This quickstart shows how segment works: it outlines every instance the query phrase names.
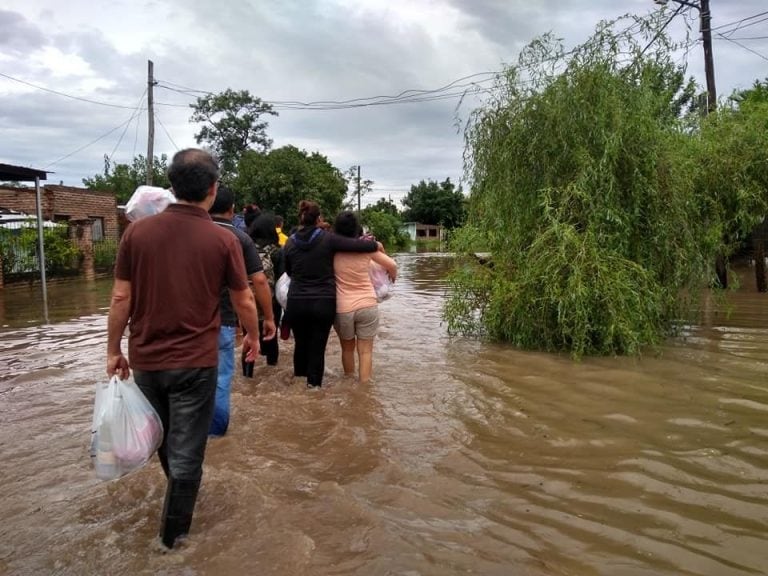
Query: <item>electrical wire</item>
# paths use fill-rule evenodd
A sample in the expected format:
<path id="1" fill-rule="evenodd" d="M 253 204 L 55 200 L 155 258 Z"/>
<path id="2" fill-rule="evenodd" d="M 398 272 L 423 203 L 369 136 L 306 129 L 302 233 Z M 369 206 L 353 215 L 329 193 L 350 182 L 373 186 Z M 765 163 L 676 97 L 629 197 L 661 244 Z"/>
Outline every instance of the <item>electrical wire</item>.
<path id="1" fill-rule="evenodd" d="M 134 111 L 129 119 L 129 123 L 125 127 L 120 137 L 114 147 L 111 153 L 108 157 L 110 163 L 115 153 L 127 131 L 130 125 L 130 122 L 140 114 L 141 106 L 148 89 L 145 89 Z M 137 128 L 138 126 L 138 120 L 137 122 Z"/>
<path id="2" fill-rule="evenodd" d="M 756 55 L 764 60 L 768 61 L 768 57 L 747 46 L 744 45 L 734 39 L 728 37 L 718 33 L 718 35 L 724 39 L 739 46 L 744 49 Z"/>
<path id="3" fill-rule="evenodd" d="M 128 120 L 113 128 L 95 139 L 60 158 L 46 165 L 45 168 L 47 168 L 59 163 L 64 160 L 74 155 L 98 142 L 126 125 L 132 121 L 133 117 L 132 115 Z"/>
<path id="4" fill-rule="evenodd" d="M 69 94 L 59 91 L 51 89 L 28 82 L 0 72 L 0 76 L 18 83 L 43 91 L 71 99 L 88 103 L 109 107 L 124 109 L 133 109 L 132 106 L 121 105 L 98 101 Z"/>
<path id="5" fill-rule="evenodd" d="M 654 36 L 642 50 L 635 60 L 639 60 L 647 50 L 661 35 L 666 28 L 671 22 L 681 11 L 686 5 L 680 4 L 670 17 L 666 21 L 656 33 Z"/>
<path id="6" fill-rule="evenodd" d="M 175 147 L 177 151 L 180 150 L 179 146 L 177 145 L 171 136 L 169 132 L 157 114 L 155 112 L 155 118 L 158 122 L 169 140 L 174 147 Z"/>

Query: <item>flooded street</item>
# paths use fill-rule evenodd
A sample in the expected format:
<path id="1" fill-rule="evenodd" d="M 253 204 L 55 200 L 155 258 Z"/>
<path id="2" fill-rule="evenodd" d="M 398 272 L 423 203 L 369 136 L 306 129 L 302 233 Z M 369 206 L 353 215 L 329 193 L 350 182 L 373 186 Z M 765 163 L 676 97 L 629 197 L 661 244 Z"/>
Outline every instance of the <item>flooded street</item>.
<path id="1" fill-rule="evenodd" d="M 290 383 L 292 342 L 282 342 L 278 367 L 258 366 L 253 381 L 238 375 L 232 389 L 233 413 L 229 436 L 209 442 L 202 487 L 189 540 L 177 551 L 162 555 L 154 545 L 166 483 L 157 459 L 133 475 L 107 484 L 96 479 L 88 456 L 94 384 L 104 378 L 109 281 L 49 286 L 51 324 L 44 326 L 36 291 L 23 288 L 0 291 L 0 574 L 19 575 L 359 575 L 363 576 L 536 575 L 752 575 L 768 573 L 768 297 L 748 289 L 728 295 L 731 314 L 711 312 L 706 326 L 692 328 L 659 352 L 640 358 L 590 358 L 577 363 L 565 356 L 517 351 L 509 347 L 448 338 L 440 320 L 449 256 L 405 253 L 397 257 L 401 272 L 394 297 L 382 305 L 382 324 L 374 355 L 374 382 L 362 387 L 341 378 L 340 348 L 334 334 L 327 353 L 328 382 L 318 393 Z"/>

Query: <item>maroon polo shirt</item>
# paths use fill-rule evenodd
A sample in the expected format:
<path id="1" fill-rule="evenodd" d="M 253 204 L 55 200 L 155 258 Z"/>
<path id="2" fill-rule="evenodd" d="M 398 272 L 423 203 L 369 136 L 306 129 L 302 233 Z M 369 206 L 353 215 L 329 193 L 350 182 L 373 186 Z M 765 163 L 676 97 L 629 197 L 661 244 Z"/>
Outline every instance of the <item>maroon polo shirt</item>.
<path id="1" fill-rule="evenodd" d="M 224 286 L 238 291 L 248 287 L 240 244 L 232 233 L 214 224 L 206 211 L 200 207 L 183 204 L 172 204 L 164 212 L 132 223 L 125 232 L 120 243 L 115 269 L 115 278 L 130 281 L 131 287 L 128 357 L 132 368 L 148 371 L 187 368 L 212 367 L 218 365 L 219 297 Z"/>

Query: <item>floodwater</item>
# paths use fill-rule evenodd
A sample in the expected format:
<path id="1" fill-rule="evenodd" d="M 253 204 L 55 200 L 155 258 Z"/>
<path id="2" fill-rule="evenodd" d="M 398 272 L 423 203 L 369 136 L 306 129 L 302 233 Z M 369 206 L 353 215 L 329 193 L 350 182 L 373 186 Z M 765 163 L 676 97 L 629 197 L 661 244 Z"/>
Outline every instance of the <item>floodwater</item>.
<path id="1" fill-rule="evenodd" d="M 164 489 L 162 472 L 156 460 L 135 474 L 107 483 L 96 480 L 87 457 L 94 384 L 103 379 L 108 281 L 50 287 L 52 325 L 40 326 L 35 294 L 27 289 L 2 291 L 0 347 L 0 574 L 27 575 L 392 575 L 752 575 L 768 573 L 768 296 L 744 290 L 729 295 L 730 317 L 713 309 L 706 326 L 693 328 L 657 353 L 640 358 L 597 358 L 575 362 L 564 356 L 516 351 L 511 347 L 448 339 L 440 320 L 445 274 L 452 260 L 442 255 L 406 254 L 397 256 L 402 271 L 395 297 L 382 305 L 383 324 L 375 355 L 375 382 L 363 387 L 340 378 L 339 349 L 333 338 L 327 354 L 327 387 L 316 393 L 291 382 L 289 341 L 277 367 L 258 366 L 255 380 L 236 378 L 230 435 L 209 443 L 204 478 L 190 538 L 177 550 L 163 555 L 155 544 Z"/>

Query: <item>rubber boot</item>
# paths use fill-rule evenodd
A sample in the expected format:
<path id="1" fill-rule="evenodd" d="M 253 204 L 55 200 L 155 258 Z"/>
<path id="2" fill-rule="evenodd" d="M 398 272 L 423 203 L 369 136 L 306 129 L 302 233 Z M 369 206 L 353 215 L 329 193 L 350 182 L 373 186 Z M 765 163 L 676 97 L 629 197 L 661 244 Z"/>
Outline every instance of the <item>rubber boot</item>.
<path id="1" fill-rule="evenodd" d="M 190 529 L 196 500 L 201 481 L 176 480 L 170 479 L 168 483 L 163 512 L 160 535 L 163 544 L 170 549 L 172 549 L 178 537 L 187 535 Z"/>

